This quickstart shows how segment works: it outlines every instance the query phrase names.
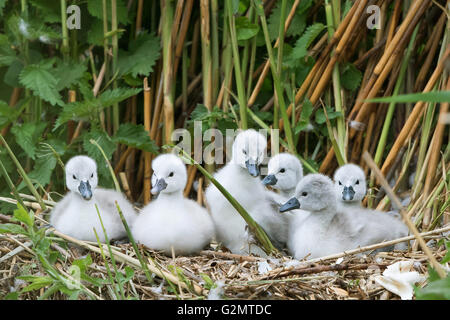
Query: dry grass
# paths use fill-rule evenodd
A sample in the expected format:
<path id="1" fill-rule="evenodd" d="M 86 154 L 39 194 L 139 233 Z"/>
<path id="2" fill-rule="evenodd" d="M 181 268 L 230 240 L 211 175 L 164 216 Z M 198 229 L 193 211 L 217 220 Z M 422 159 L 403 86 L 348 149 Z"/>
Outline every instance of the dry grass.
<path id="1" fill-rule="evenodd" d="M 131 244 L 116 243 L 111 246 L 117 262 L 118 272 L 124 272 L 125 265 L 131 266 L 135 271 L 134 278 L 123 286 L 125 295 L 141 299 L 207 299 L 210 294 L 210 288 L 202 275 L 206 275 L 221 288 L 215 290 L 224 299 L 237 299 L 326 300 L 331 299 L 348 300 L 370 299 L 375 300 L 399 299 L 399 297 L 389 292 L 374 282 L 372 275 L 379 274 L 388 266 L 398 261 L 414 261 L 415 270 L 426 276 L 428 257 L 421 251 L 395 252 L 381 252 L 374 254 L 349 255 L 337 260 L 332 258 L 317 262 L 299 261 L 283 255 L 275 259 L 266 260 L 258 257 L 234 255 L 213 243 L 197 256 L 183 257 L 168 257 L 139 245 L 142 255 L 153 260 L 162 273 L 173 276 L 173 283 L 176 288 L 177 295 L 163 278 L 154 274 L 154 283 L 150 284 L 136 261 L 136 256 Z M 23 275 L 43 275 L 45 272 L 34 257 L 33 251 L 27 248 L 27 238 L 22 235 L 6 235 L 0 237 L 0 296 L 23 289 L 28 283 L 16 278 Z M 107 266 L 99 253 L 97 244 L 74 240 L 58 233 L 53 234 L 49 231 L 48 236 L 54 236 L 52 249 L 59 251 L 62 257 L 54 265 L 63 274 L 69 274 L 69 268 L 74 260 L 90 255 L 93 261 L 87 272 L 93 278 L 108 279 Z M 450 240 L 448 230 L 446 236 L 442 233 L 424 236 L 435 258 L 440 261 L 447 253 L 444 245 L 436 246 L 440 239 Z M 109 284 L 96 288 L 85 284 L 98 299 L 115 299 Z M 21 294 L 20 299 L 36 299 L 44 292 L 42 289 Z M 193 285 L 190 289 L 174 270 L 174 266 L 180 269 L 187 280 Z M 68 299 L 65 295 L 58 292 L 51 299 Z M 40 213 L 37 222 L 38 226 L 45 227 L 45 220 L 39 219 Z M 0 216 L 2 222 L 10 222 L 10 217 Z M 88 299 L 87 295 L 80 295 L 80 299 Z M 259 268 L 269 268 L 263 271 Z"/>

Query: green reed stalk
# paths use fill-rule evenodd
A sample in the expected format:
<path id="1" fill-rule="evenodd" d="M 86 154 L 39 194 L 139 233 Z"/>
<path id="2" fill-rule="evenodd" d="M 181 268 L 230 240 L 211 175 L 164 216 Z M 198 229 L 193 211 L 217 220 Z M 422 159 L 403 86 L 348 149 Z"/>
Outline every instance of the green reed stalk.
<path id="1" fill-rule="evenodd" d="M 62 42 L 61 51 L 65 60 L 67 60 L 69 52 L 69 39 L 67 25 L 67 11 L 66 13 L 67 8 L 66 4 L 66 0 L 60 0 L 61 6 L 61 17 L 62 37 Z"/>
<path id="2" fill-rule="evenodd" d="M 376 151 L 374 159 L 375 163 L 379 166 L 384 152 L 387 140 L 388 135 L 393 117 L 395 109 L 395 102 L 391 102 L 389 105 L 382 131 L 378 145 Z M 416 36 L 418 32 L 419 26 L 417 26 L 414 31 L 408 46 L 405 57 L 404 56 L 399 74 L 392 96 L 397 96 L 403 83 L 410 58 L 413 51 L 414 44 Z"/>
<path id="3" fill-rule="evenodd" d="M 228 16 L 228 10 L 225 10 L 223 14 L 224 18 L 223 25 L 222 53 L 222 67 L 224 78 L 225 87 L 229 89 L 224 92 L 222 103 L 222 108 L 226 113 L 228 110 L 228 105 L 230 96 L 229 92 L 230 88 L 228 88 L 229 83 L 230 84 L 232 76 L 233 61 L 231 43 L 231 38 L 229 29 Z"/>
<path id="4" fill-rule="evenodd" d="M 282 74 L 282 61 L 284 44 L 284 40 L 285 28 L 284 28 L 286 16 L 287 6 L 287 0 L 282 0 L 281 5 L 280 19 L 279 26 L 279 30 L 278 37 L 279 41 L 277 61 L 277 78 L 281 80 Z M 279 102 L 278 98 L 279 96 L 277 92 L 275 96 L 274 107 L 274 113 L 273 128 L 278 130 L 279 124 L 279 107 L 280 109 Z"/>
<path id="5" fill-rule="evenodd" d="M 336 63 L 334 66 L 332 76 L 333 82 L 333 91 L 334 95 L 335 107 L 336 111 L 342 113 L 337 119 L 337 146 L 345 164 L 347 162 L 345 148 L 345 140 L 346 132 L 343 106 L 342 105 L 342 101 L 340 76 L 339 63 Z M 339 23 L 340 11 L 339 12 L 340 7 L 335 0 L 332 1 L 333 7 L 329 4 L 327 0 L 325 6 L 326 18 L 328 29 L 329 39 L 331 39 Z"/>
<path id="6" fill-rule="evenodd" d="M 233 53 L 234 66 L 235 74 L 236 85 L 238 93 L 238 99 L 240 111 L 240 125 L 241 129 L 245 130 L 248 128 L 247 119 L 247 105 L 246 100 L 245 91 L 241 69 L 239 53 L 237 41 L 236 29 L 235 22 L 235 18 L 232 9 L 232 0 L 226 0 L 226 6 L 228 18 L 229 28 L 229 32 L 231 40 L 231 45 Z"/>
<path id="7" fill-rule="evenodd" d="M 260 17 L 262 28 L 263 28 L 264 36 L 268 53 L 271 70 L 275 88 L 276 96 L 280 109 L 284 124 L 284 130 L 288 144 L 291 153 L 296 153 L 292 132 L 288 115 L 287 115 L 285 102 L 283 94 L 283 90 L 281 84 L 280 78 L 278 76 L 277 69 L 268 31 L 267 23 L 262 5 L 262 3 L 258 1 L 255 1 L 256 9 L 257 12 Z"/>
<path id="8" fill-rule="evenodd" d="M 219 56 L 220 58 L 219 49 L 219 30 L 218 19 L 219 15 L 218 2 L 217 0 L 211 0 L 211 37 L 212 47 L 211 56 L 212 60 L 211 64 L 212 80 L 212 92 L 213 102 L 215 102 L 217 98 L 219 87 L 219 74 L 220 76 L 219 67 Z"/>
<path id="9" fill-rule="evenodd" d="M 97 205 L 96 203 L 95 206 L 105 239 L 105 243 L 107 246 L 111 260 L 112 265 L 115 273 L 117 275 L 119 271 L 118 272 L 117 266 L 115 262 L 114 256 L 110 245 L 110 241 L 108 237 Z M 116 298 L 119 297 L 119 293 L 116 288 L 111 272 L 109 268 L 109 264 L 107 261 L 103 251 L 103 247 L 100 242 L 97 232 L 94 227 L 94 231 L 101 253 L 103 260 L 104 258 L 105 264 L 105 268 L 106 266 L 108 273 L 109 278 L 110 276 L 111 285 L 113 286 L 116 296 Z M 120 295 L 122 299 L 125 299 L 124 290 L 123 292 L 123 288 L 120 283 L 118 286 L 119 287 Z"/>
<path id="10" fill-rule="evenodd" d="M 117 28 L 118 30 L 117 9 L 117 0 L 111 0 L 111 24 L 112 22 L 111 29 L 112 34 L 113 32 L 112 41 L 112 55 L 113 53 L 112 66 L 114 75 L 117 71 L 118 49 L 118 35 Z M 113 131 L 114 133 L 118 130 L 119 126 L 119 103 L 114 103 L 112 108 L 113 114 Z M 116 79 L 113 83 L 113 88 L 115 89 L 118 87 Z"/>
<path id="11" fill-rule="evenodd" d="M 46 210 L 47 208 L 42 198 L 37 191 L 23 168 L 18 160 L 10 148 L 3 136 L 3 135 L 0 134 L 0 139 L 7 151 L 10 157 L 13 161 L 14 162 L 19 173 L 22 177 L 25 183 L 30 191 L 36 199 L 38 202 L 42 210 Z"/>
<path id="12" fill-rule="evenodd" d="M 7 172 L 6 168 L 4 166 L 2 161 L 0 159 L 0 169 L 3 176 L 12 192 L 15 198 L 21 206 L 25 208 L 26 207 L 23 202 L 23 201 L 13 183 Z"/>

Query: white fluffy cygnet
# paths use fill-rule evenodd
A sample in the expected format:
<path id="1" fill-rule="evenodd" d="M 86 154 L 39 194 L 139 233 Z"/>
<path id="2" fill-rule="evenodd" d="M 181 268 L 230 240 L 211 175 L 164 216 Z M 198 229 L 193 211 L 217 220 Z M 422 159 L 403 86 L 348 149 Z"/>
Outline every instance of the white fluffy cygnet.
<path id="1" fill-rule="evenodd" d="M 367 189 L 366 184 L 366 179 L 364 171 L 357 165 L 353 164 L 346 164 L 337 169 L 334 175 L 335 190 L 337 199 L 339 204 L 347 208 L 352 207 L 356 208 L 361 207 L 361 203 L 363 199 L 366 194 Z"/>
<path id="2" fill-rule="evenodd" d="M 272 188 L 280 191 L 280 195 L 288 200 L 290 198 L 294 195 L 295 189 L 298 183 L 303 177 L 303 168 L 298 158 L 291 154 L 287 153 L 280 153 L 271 158 L 268 164 L 268 173 L 262 182 L 265 186 L 270 185 Z"/>
<path id="3" fill-rule="evenodd" d="M 97 205 L 106 231 L 107 237 L 111 240 L 125 238 L 127 234 L 121 220 L 115 204 L 116 200 L 128 224 L 131 225 L 136 217 L 136 212 L 123 194 L 109 189 L 97 188 L 98 181 L 96 161 L 87 156 L 75 156 L 68 161 L 65 167 L 66 184 L 69 191 L 65 197 L 57 203 L 51 213 L 50 224 L 57 230 L 65 234 L 81 240 L 97 242 L 93 229 L 95 228 L 101 242 L 105 242 L 105 237 L 95 205 Z"/>
<path id="4" fill-rule="evenodd" d="M 358 208 L 344 208 L 344 206 L 338 206 L 333 183 L 328 177 L 320 174 L 311 174 L 304 177 L 297 186 L 295 196 L 281 207 L 279 211 L 284 212 L 295 209 L 301 209 L 311 212 L 296 228 L 291 228 L 288 245 L 290 252 L 296 259 L 311 258 L 316 258 L 352 249 L 402 237 L 407 235 L 408 229 L 402 222 L 383 212 Z"/>
<path id="5" fill-rule="evenodd" d="M 132 227 L 132 234 L 136 241 L 154 250 L 161 251 L 165 254 L 170 256 L 173 248 L 176 255 L 187 255 L 197 253 L 210 243 L 214 235 L 214 226 L 210 216 L 206 210 L 194 201 L 183 197 L 183 191 L 187 181 L 187 173 L 186 168 L 182 160 L 174 154 L 163 154 L 155 158 L 152 163 L 153 172 L 152 181 L 152 194 L 159 194 L 158 198 L 144 207 Z"/>
<path id="6" fill-rule="evenodd" d="M 238 134 L 233 144 L 231 161 L 216 173 L 214 177 L 246 210 L 251 216 L 266 232 L 276 247 L 282 248 L 287 240 L 287 220 L 285 216 L 279 214 L 276 208 L 268 197 L 267 192 L 259 178 L 259 166 L 263 161 L 267 145 L 266 138 L 251 128 Z M 229 202 L 214 185 L 210 184 L 206 191 L 206 198 L 210 208 L 216 231 L 217 240 L 233 252 L 239 254 L 246 254 L 253 253 L 265 257 L 264 251 L 255 245 L 249 246 L 249 235 L 246 229 L 246 222 Z"/>

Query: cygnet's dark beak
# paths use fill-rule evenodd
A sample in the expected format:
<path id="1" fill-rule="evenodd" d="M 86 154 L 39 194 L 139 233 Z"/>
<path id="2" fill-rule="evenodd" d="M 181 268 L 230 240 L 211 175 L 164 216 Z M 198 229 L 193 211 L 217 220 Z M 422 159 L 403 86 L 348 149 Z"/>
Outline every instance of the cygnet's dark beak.
<path id="1" fill-rule="evenodd" d="M 296 199 L 298 198 L 293 197 L 280 207 L 279 210 L 281 213 L 289 211 L 300 208 L 300 202 Z"/>
<path id="2" fill-rule="evenodd" d="M 342 197 L 343 200 L 346 201 L 352 201 L 354 197 L 355 193 L 355 192 L 352 186 L 347 187 L 345 186 L 343 190 Z"/>
<path id="3" fill-rule="evenodd" d="M 267 175 L 262 181 L 263 184 L 267 186 L 267 185 L 271 185 L 272 186 L 276 184 L 277 183 L 277 179 L 276 179 L 275 175 L 271 174 L 272 175 Z"/>
<path id="4" fill-rule="evenodd" d="M 78 188 L 81 195 L 85 200 L 90 200 L 92 197 L 92 192 L 91 187 L 89 183 L 89 181 L 83 182 L 85 181 L 81 181 L 79 186 Z"/>
<path id="5" fill-rule="evenodd" d="M 159 194 L 162 190 L 166 189 L 167 185 L 167 184 L 163 178 L 159 179 L 157 179 L 156 183 L 152 189 L 151 188 L 151 193 L 154 195 Z"/>
<path id="6" fill-rule="evenodd" d="M 248 171 L 251 176 L 255 177 L 259 176 L 260 173 L 259 168 L 257 164 L 250 160 L 247 160 L 245 163 Z"/>

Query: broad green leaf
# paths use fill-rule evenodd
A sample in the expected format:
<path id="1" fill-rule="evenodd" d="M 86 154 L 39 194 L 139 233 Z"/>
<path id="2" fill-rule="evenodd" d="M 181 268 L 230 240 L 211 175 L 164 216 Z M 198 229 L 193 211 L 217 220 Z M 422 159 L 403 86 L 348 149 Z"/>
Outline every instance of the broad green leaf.
<path id="1" fill-rule="evenodd" d="M 306 25 L 307 11 L 312 4 L 313 0 L 302 0 L 299 5 L 297 9 L 293 19 L 286 33 L 286 37 L 296 36 L 302 34 L 305 29 Z M 280 23 L 284 24 L 286 21 L 280 21 L 281 11 L 281 1 L 277 1 L 277 6 L 273 9 L 268 21 L 268 29 L 271 40 L 275 40 L 278 36 Z M 294 0 L 288 0 L 287 7 L 287 13 L 289 13 L 294 3 Z"/>
<path id="2" fill-rule="evenodd" d="M 341 82 L 343 87 L 348 90 L 352 91 L 356 90 L 359 86 L 361 82 L 362 78 L 362 73 L 352 64 L 349 63 L 343 66 L 341 73 Z"/>
<path id="3" fill-rule="evenodd" d="M 86 65 L 82 63 L 78 62 L 76 63 L 72 61 L 66 62 L 59 60 L 55 69 L 54 73 L 56 77 L 59 81 L 56 88 L 59 92 L 63 89 L 68 88 L 82 78 L 87 69 Z"/>
<path id="4" fill-rule="evenodd" d="M 158 147 L 154 141 L 150 139 L 148 131 L 146 131 L 143 125 L 137 125 L 130 123 L 121 124 L 116 134 L 112 137 L 112 141 L 116 143 L 120 143 L 135 148 L 149 152 L 154 154 L 158 154 Z"/>
<path id="5" fill-rule="evenodd" d="M 250 22 L 248 18 L 244 16 L 240 16 L 235 19 L 237 38 L 238 41 L 241 41 L 250 39 L 257 35 L 257 34 L 259 30 L 259 26 L 256 24 Z"/>
<path id="6" fill-rule="evenodd" d="M 447 278 L 441 279 L 428 283 L 428 285 L 423 288 L 419 288 L 415 287 L 415 295 L 417 300 L 450 300 L 450 275 L 447 275 Z"/>
<path id="7" fill-rule="evenodd" d="M 87 269 L 92 263 L 92 259 L 90 255 L 88 254 L 86 257 L 74 260 L 72 264 L 75 266 L 79 267 L 81 273 L 84 273 Z"/>
<path id="8" fill-rule="evenodd" d="M 34 6 L 39 9 L 38 11 L 39 15 L 45 22 L 56 23 L 61 23 L 61 17 L 60 6 L 50 1 L 46 0 L 30 0 L 30 3 Z"/>
<path id="9" fill-rule="evenodd" d="M 294 60 L 299 60 L 307 55 L 309 46 L 313 43 L 316 38 L 321 34 L 324 29 L 325 31 L 325 26 L 321 23 L 315 23 L 307 28 L 307 29 L 303 34 L 296 42 L 295 46 L 292 51 L 289 59 Z"/>
<path id="10" fill-rule="evenodd" d="M 142 89 L 138 88 L 118 88 L 116 89 L 108 90 L 102 93 L 99 98 L 100 102 L 101 103 L 103 107 L 108 106 L 110 106 L 116 103 L 118 103 L 124 100 L 136 95 L 142 91 Z"/>
<path id="11" fill-rule="evenodd" d="M 61 97 L 57 89 L 58 83 L 58 79 L 55 77 L 53 65 L 53 61 L 49 60 L 38 64 L 32 64 L 24 67 L 19 76 L 20 82 L 24 86 L 32 91 L 34 95 L 40 97 L 40 98 L 49 102 L 53 105 L 64 105 L 64 103 L 61 99 Z"/>
<path id="12" fill-rule="evenodd" d="M 16 141 L 25 152 L 30 158 L 35 159 L 35 155 L 37 147 L 37 143 L 46 127 L 47 123 L 45 122 L 38 123 L 25 123 L 21 125 L 17 124 L 11 128 L 11 132 L 15 135 Z"/>
<path id="13" fill-rule="evenodd" d="M 91 18 L 90 23 L 90 28 L 88 33 L 87 34 L 87 40 L 89 44 L 97 45 L 99 46 L 103 45 L 104 38 L 103 27 L 103 21 L 100 19 L 95 18 Z M 94 2 L 96 1 L 92 1 L 90 2 Z"/>
<path id="14" fill-rule="evenodd" d="M 42 143 L 40 143 L 36 152 L 36 160 L 32 171 L 28 174 L 29 178 L 33 181 L 37 181 L 41 185 L 45 187 L 51 180 L 51 176 L 56 166 L 57 162 L 56 156 L 53 151 L 49 146 L 50 145 L 60 156 L 64 154 L 65 148 L 65 143 L 62 141 L 56 139 L 52 141 L 46 141 L 49 145 Z"/>
<path id="15" fill-rule="evenodd" d="M 315 119 L 317 124 L 324 124 L 326 121 L 326 117 L 325 113 L 323 109 L 318 109 L 315 115 Z M 328 106 L 326 107 L 327 111 L 327 115 L 329 120 L 335 119 L 336 118 L 342 115 L 341 112 L 332 111 L 334 110 L 330 107 Z"/>
<path id="16" fill-rule="evenodd" d="M 31 213 L 30 213 L 24 208 L 19 204 L 17 204 L 17 208 L 18 209 L 14 210 L 14 219 L 23 223 L 29 227 L 32 227 L 34 223 L 34 215 Z"/>
<path id="17" fill-rule="evenodd" d="M 65 105 L 55 124 L 54 130 L 63 124 L 70 120 L 96 120 L 99 112 L 103 109 L 126 99 L 139 93 L 143 89 L 137 88 L 116 88 L 118 89 L 108 90 L 104 92 L 97 98 L 88 99 L 81 102 L 73 102 Z"/>
<path id="18" fill-rule="evenodd" d="M 421 101 L 426 102 L 434 102 L 438 103 L 445 102 L 450 102 L 450 91 L 432 91 L 434 92 L 406 94 L 390 97 L 374 98 L 365 101 L 370 102 L 374 102 L 389 103 L 393 102 L 398 103 L 412 103 Z"/>
<path id="19" fill-rule="evenodd" d="M 37 290 L 50 285 L 54 283 L 56 281 L 51 278 L 52 277 L 45 276 L 41 277 L 33 276 L 19 276 L 18 278 L 25 281 L 30 282 L 32 283 L 28 285 L 28 286 L 21 290 L 21 293 Z"/>
<path id="20" fill-rule="evenodd" d="M 130 21 L 128 17 L 128 12 L 127 5 L 125 0 L 117 0 L 117 19 L 119 24 L 128 24 Z M 88 10 L 91 15 L 103 21 L 103 12 L 102 1 L 87 1 L 88 6 Z M 107 1 L 108 22 L 111 22 L 111 1 Z"/>
<path id="21" fill-rule="evenodd" d="M 21 226 L 17 224 L 11 224 L 5 223 L 7 224 L 0 224 L 0 235 L 1 233 L 20 234 L 27 234 L 27 231 Z"/>
<path id="22" fill-rule="evenodd" d="M 160 47 L 159 40 L 155 35 L 143 33 L 138 36 L 138 38 L 130 43 L 129 50 L 127 51 L 120 50 L 119 55 L 118 64 L 119 72 L 122 74 L 130 74 L 134 77 L 137 77 L 138 75 L 147 76 L 153 71 L 153 67 L 160 55 Z"/>

